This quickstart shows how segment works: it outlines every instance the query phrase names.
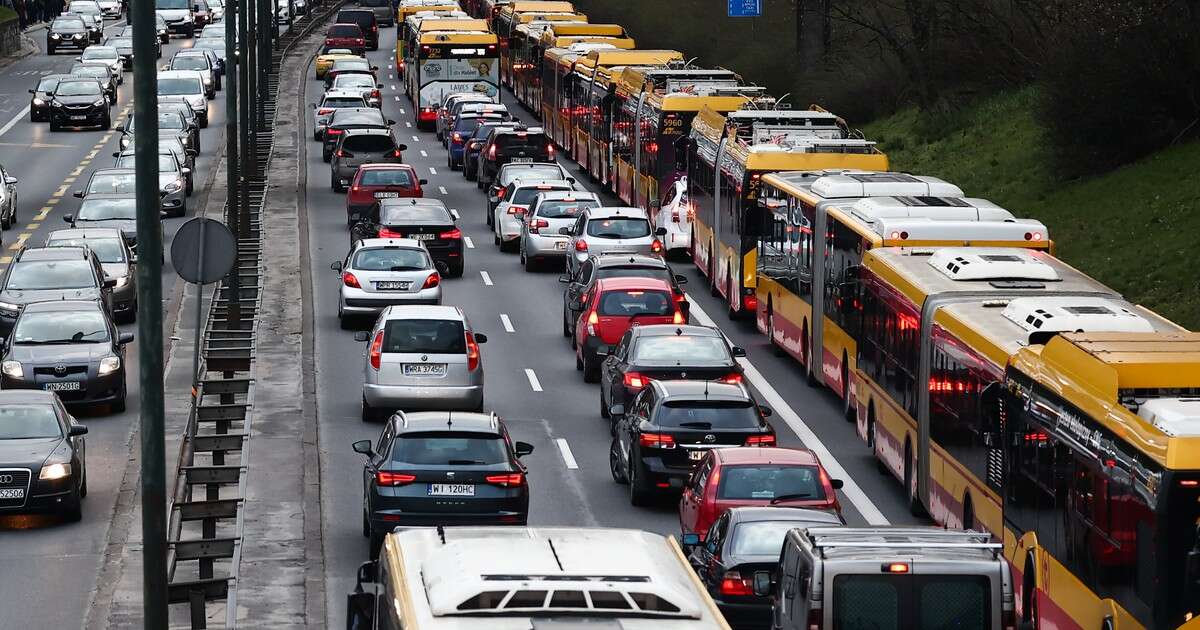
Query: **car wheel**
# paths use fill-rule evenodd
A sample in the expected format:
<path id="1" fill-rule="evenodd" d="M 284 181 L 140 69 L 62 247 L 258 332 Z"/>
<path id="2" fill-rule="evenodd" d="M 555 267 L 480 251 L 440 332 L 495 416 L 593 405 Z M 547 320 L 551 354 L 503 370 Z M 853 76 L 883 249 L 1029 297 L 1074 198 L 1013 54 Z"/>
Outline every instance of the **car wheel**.
<path id="1" fill-rule="evenodd" d="M 49 125 L 49 129 L 51 132 L 55 132 L 60 130 L 60 127 L 58 123 L 57 123 L 52 119 L 51 118 Z"/>
<path id="2" fill-rule="evenodd" d="M 463 169 L 465 180 L 471 181 L 475 181 L 477 178 L 473 169 L 469 168 L 465 163 Z"/>
<path id="3" fill-rule="evenodd" d="M 330 179 L 330 187 L 333 192 L 338 192 L 338 183 L 336 175 L 331 172 Z"/>
<path id="4" fill-rule="evenodd" d="M 64 519 L 69 522 L 78 522 L 82 520 L 82 494 L 77 490 L 69 500 L 63 514 Z"/>
<path id="5" fill-rule="evenodd" d="M 628 481 L 625 471 L 621 465 L 619 454 L 619 447 L 616 437 L 611 442 L 609 455 L 610 473 L 614 481 L 619 484 L 626 484 Z"/>
<path id="6" fill-rule="evenodd" d="M 645 506 L 650 504 L 652 498 L 650 492 L 643 488 L 637 476 L 637 468 L 631 460 L 628 472 L 628 478 L 630 501 L 631 505 L 638 506 Z"/>
<path id="7" fill-rule="evenodd" d="M 578 353 L 576 353 L 575 356 L 576 360 L 575 365 L 577 371 L 581 371 L 585 368 L 583 362 Z"/>
<path id="8" fill-rule="evenodd" d="M 361 402 L 361 420 L 364 422 L 372 422 L 376 416 L 376 412 L 366 401 L 364 396 Z"/>
<path id="9" fill-rule="evenodd" d="M 0 229 L 6 230 L 11 227 L 11 220 L 6 216 L 0 219 Z"/>
<path id="10" fill-rule="evenodd" d="M 493 240 L 495 245 L 501 248 L 501 251 L 503 251 L 503 247 L 501 239 L 498 233 L 493 231 Z M 490 226 L 492 222 L 489 222 Z"/>
<path id="11" fill-rule="evenodd" d="M 602 418 L 607 419 L 611 419 L 611 415 L 609 411 L 609 406 L 605 399 L 604 393 L 605 389 L 602 384 L 599 389 L 600 391 L 600 414 Z"/>
<path id="12" fill-rule="evenodd" d="M 364 537 L 370 537 L 371 533 L 370 523 L 368 515 L 365 509 L 362 514 L 362 533 Z"/>
<path id="13" fill-rule="evenodd" d="M 568 338 L 571 337 L 571 332 L 569 328 L 566 311 L 566 308 L 564 307 L 562 319 L 562 330 L 563 336 Z"/>
<path id="14" fill-rule="evenodd" d="M 120 398 L 111 405 L 113 413 L 123 413 L 127 410 L 126 393 L 123 386 L 122 391 Z"/>
<path id="15" fill-rule="evenodd" d="M 450 277 L 457 278 L 461 278 L 464 273 L 464 262 L 458 262 L 456 263 L 452 263 L 449 265 L 448 274 Z"/>
<path id="16" fill-rule="evenodd" d="M 327 163 L 331 162 L 332 152 L 323 150 L 322 154 L 322 158 L 323 162 Z"/>
<path id="17" fill-rule="evenodd" d="M 372 532 L 371 531 L 369 538 L 369 558 L 373 559 L 377 558 L 383 543 L 385 534 Z"/>
<path id="18" fill-rule="evenodd" d="M 598 361 L 585 359 L 583 361 L 584 382 L 589 383 L 595 383 L 599 381 L 600 371 Z"/>
<path id="19" fill-rule="evenodd" d="M 82 461 L 81 464 L 81 480 L 79 492 L 79 496 L 82 498 L 86 497 L 88 493 L 87 476 L 86 471 L 86 467 Z"/>

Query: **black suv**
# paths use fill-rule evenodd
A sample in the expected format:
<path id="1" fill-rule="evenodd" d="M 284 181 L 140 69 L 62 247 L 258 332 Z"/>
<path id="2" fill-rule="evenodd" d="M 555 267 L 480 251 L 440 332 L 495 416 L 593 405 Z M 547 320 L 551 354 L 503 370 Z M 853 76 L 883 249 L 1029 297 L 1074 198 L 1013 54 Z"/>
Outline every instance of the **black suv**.
<path id="1" fill-rule="evenodd" d="M 71 77 L 60 81 L 49 104 L 49 122 L 51 131 L 56 131 L 66 127 L 80 127 L 96 125 L 103 130 L 111 126 L 111 105 L 100 83 L 96 79 Z"/>
<path id="2" fill-rule="evenodd" d="M 47 30 L 47 38 L 46 42 L 47 54 L 54 55 L 60 47 L 69 47 L 82 50 L 91 44 L 90 32 L 87 25 L 82 17 L 72 14 L 64 14 L 55 18 Z"/>
<path id="3" fill-rule="evenodd" d="M 613 252 L 591 257 L 579 266 L 578 274 L 573 277 L 565 273 L 558 277 L 559 282 L 567 284 L 564 294 L 563 323 L 563 335 L 573 339 L 576 322 L 585 305 L 580 302 L 580 297 L 588 293 L 598 279 L 613 277 L 644 277 L 660 279 L 670 283 L 674 297 L 684 315 L 688 314 L 690 306 L 680 285 L 688 283 L 685 275 L 673 274 L 668 264 L 660 258 L 646 255 L 617 252 Z"/>
<path id="4" fill-rule="evenodd" d="M 107 278 L 98 259 L 89 249 L 81 247 L 30 247 L 18 252 L 0 283 L 0 337 L 8 337 L 23 308 L 35 302 L 69 300 L 99 300 L 111 316 L 112 290 L 117 281 Z"/>
<path id="5" fill-rule="evenodd" d="M 106 65 L 84 63 L 80 62 L 73 65 L 69 70 L 69 74 L 76 77 L 85 78 L 90 78 L 100 83 L 105 94 L 111 104 L 115 104 L 118 96 L 118 91 L 116 78 L 111 69 Z"/>
<path id="6" fill-rule="evenodd" d="M 341 24 L 350 23 L 358 24 L 365 38 L 368 50 L 379 50 L 379 24 L 375 13 L 370 9 L 341 9 L 333 23 Z"/>
<path id="7" fill-rule="evenodd" d="M 378 129 L 387 130 L 396 122 L 385 117 L 379 108 L 372 107 L 336 108 L 330 113 L 322 144 L 322 160 L 330 163 L 334 151 L 341 136 L 349 129 Z"/>
<path id="8" fill-rule="evenodd" d="M 523 442 L 513 442 L 503 421 L 495 413 L 453 412 L 434 412 L 396 413 L 388 421 L 375 445 L 368 440 L 353 442 L 353 450 L 365 456 L 362 475 L 364 498 L 362 521 L 363 535 L 369 537 L 371 557 L 376 556 L 385 535 L 397 526 L 492 525 L 525 525 L 528 519 L 529 489 L 526 479 L 527 469 L 519 458 L 532 452 L 533 446 Z"/>
<path id="9" fill-rule="evenodd" d="M 478 158 L 477 185 L 483 187 L 491 183 L 502 165 L 512 162 L 516 163 L 527 162 L 555 162 L 555 153 L 552 142 L 541 127 L 523 128 L 496 127 L 492 132 L 485 143 Z"/>
<path id="10" fill-rule="evenodd" d="M 53 391 L 68 405 L 106 405 L 116 414 L 126 410 L 125 345 L 133 341 L 133 333 L 121 333 L 98 301 L 64 300 L 29 304 L 23 309 L 10 334 L 4 341 L 0 378 L 0 389 L 33 389 Z"/>
<path id="11" fill-rule="evenodd" d="M 440 273 L 449 277 L 461 277 L 464 271 L 463 240 L 461 229 L 457 227 L 455 220 L 442 201 L 428 198 L 394 198 L 378 200 L 371 208 L 366 218 L 352 226 L 350 239 L 351 245 L 358 240 L 369 238 L 408 238 L 422 241 Z"/>
<path id="12" fill-rule="evenodd" d="M 647 505 L 655 492 L 680 491 L 696 465 L 708 451 L 714 448 L 775 443 L 775 429 L 765 420 L 772 410 L 757 405 L 744 385 L 704 381 L 676 380 L 672 381 L 651 381 L 634 399 L 627 410 L 623 405 L 613 405 L 609 411 L 615 417 L 615 436 L 610 447 L 610 472 L 615 482 L 629 484 L 630 500 L 633 505 Z"/>

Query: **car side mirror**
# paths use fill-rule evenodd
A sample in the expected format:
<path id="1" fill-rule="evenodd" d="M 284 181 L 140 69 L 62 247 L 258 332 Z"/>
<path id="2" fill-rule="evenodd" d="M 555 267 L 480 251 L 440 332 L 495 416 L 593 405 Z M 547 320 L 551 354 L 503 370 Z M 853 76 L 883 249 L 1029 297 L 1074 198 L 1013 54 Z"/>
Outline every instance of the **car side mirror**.
<path id="1" fill-rule="evenodd" d="M 424 178 L 422 178 L 418 180 L 419 185 L 423 186 L 428 184 L 428 180 Z"/>
<path id="2" fill-rule="evenodd" d="M 625 412 L 624 405 L 620 404 L 615 404 L 610 406 L 609 411 L 611 416 L 615 418 L 619 418 L 624 416 Z"/>
<path id="3" fill-rule="evenodd" d="M 392 119 L 386 119 L 387 126 L 388 125 L 395 125 L 396 123 L 396 121 Z"/>
<path id="4" fill-rule="evenodd" d="M 86 435 L 88 433 L 88 429 L 85 425 L 75 424 L 70 426 L 69 431 L 69 436 L 74 437 Z"/>
<path id="5" fill-rule="evenodd" d="M 370 440 L 360 440 L 352 443 L 352 447 L 355 452 L 368 456 L 374 455 Z"/>
<path id="6" fill-rule="evenodd" d="M 343 268 L 343 264 L 341 260 L 335 261 L 331 264 L 330 268 L 336 272 L 341 272 Z"/>
<path id="7" fill-rule="evenodd" d="M 557 279 L 559 283 L 569 283 L 570 279 L 568 275 L 564 273 L 565 274 L 560 274 Z"/>
<path id="8" fill-rule="evenodd" d="M 116 158 L 120 158 L 122 154 L 118 151 L 119 152 L 114 152 L 112 153 L 112 157 Z M 123 133 L 125 133 L 124 130 Z"/>
<path id="9" fill-rule="evenodd" d="M 354 334 L 355 341 L 360 342 L 367 342 L 370 338 L 370 333 L 365 331 L 359 331 Z"/>
<path id="10" fill-rule="evenodd" d="M 763 405 L 759 405 L 759 411 L 761 416 L 765 418 L 773 415 L 773 410 L 769 407 Z"/>
<path id="11" fill-rule="evenodd" d="M 731 353 L 733 357 L 746 357 L 746 352 L 744 348 L 736 346 L 731 347 Z"/>
<path id="12" fill-rule="evenodd" d="M 30 89 L 27 91 L 31 94 L 36 94 L 36 90 L 32 89 Z"/>
<path id="13" fill-rule="evenodd" d="M 689 280 L 687 277 L 681 274 L 675 274 L 674 277 L 675 282 L 680 285 L 687 284 Z"/>
<path id="14" fill-rule="evenodd" d="M 519 457 L 530 454 L 534 451 L 534 446 L 525 442 L 517 441 L 514 445 L 514 452 L 518 458 Z"/>
<path id="15" fill-rule="evenodd" d="M 123 332 L 119 334 L 118 341 L 119 345 L 124 345 L 134 342 L 135 337 L 134 333 L 130 332 Z"/>
<path id="16" fill-rule="evenodd" d="M 698 533 L 686 533 L 681 535 L 681 547 L 686 551 L 690 551 L 701 543 Z"/>
<path id="17" fill-rule="evenodd" d="M 63 217 L 64 222 L 65 222 L 74 226 L 75 223 L 75 219 L 73 214 L 68 214 Z"/>
<path id="18" fill-rule="evenodd" d="M 192 172 L 190 168 L 186 167 L 182 167 L 180 170 L 181 174 L 186 175 L 190 174 Z"/>
<path id="19" fill-rule="evenodd" d="M 655 229 L 654 234 L 657 236 L 664 236 L 668 233 L 665 227 L 659 227 Z"/>
<path id="20" fill-rule="evenodd" d="M 562 227 L 557 231 L 561 235 L 570 236 L 572 233 L 572 227 Z"/>
<path id="21" fill-rule="evenodd" d="M 7 176 L 5 179 L 5 183 L 9 185 L 16 185 L 18 182 L 18 178 L 11 176 Z"/>
<path id="22" fill-rule="evenodd" d="M 407 151 L 408 149 L 408 145 L 403 143 L 398 145 L 399 150 L 402 151 Z"/>
<path id="23" fill-rule="evenodd" d="M 480 344 L 488 342 L 488 336 L 483 333 L 474 333 L 475 341 Z"/>
<path id="24" fill-rule="evenodd" d="M 831 486 L 834 490 L 838 490 L 842 489 L 844 485 L 844 481 L 840 479 L 830 479 Z"/>
<path id="25" fill-rule="evenodd" d="M 772 587 L 772 581 L 770 573 L 766 571 L 758 571 L 753 574 L 753 583 L 752 587 L 755 595 L 761 597 L 771 595 Z"/>
<path id="26" fill-rule="evenodd" d="M 72 193 L 73 197 L 82 199 L 84 196 L 84 192 L 81 190 L 77 190 Z"/>
<path id="27" fill-rule="evenodd" d="M 114 288 L 116 285 L 116 279 L 106 276 L 103 281 L 103 288 Z"/>
<path id="28" fill-rule="evenodd" d="M 374 72 L 379 70 L 378 66 L 370 66 L 371 71 Z"/>

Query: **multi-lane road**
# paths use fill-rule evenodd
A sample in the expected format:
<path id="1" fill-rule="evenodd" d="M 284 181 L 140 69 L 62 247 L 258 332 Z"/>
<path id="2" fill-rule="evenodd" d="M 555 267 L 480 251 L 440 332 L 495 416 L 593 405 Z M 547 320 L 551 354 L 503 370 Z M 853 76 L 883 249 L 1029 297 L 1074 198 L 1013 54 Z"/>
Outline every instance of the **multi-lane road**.
<path id="1" fill-rule="evenodd" d="M 445 152 L 432 133 L 415 131 L 410 104 L 393 70 L 394 30 L 381 31 L 380 49 L 367 55 L 379 68 L 385 94 L 384 113 L 395 121 L 398 140 L 408 145 L 404 158 L 427 180 L 425 195 L 440 198 L 460 215 L 459 225 L 467 240 L 465 275 L 443 282 L 443 303 L 462 307 L 475 329 L 490 336 L 482 350 L 485 373 L 485 407 L 503 416 L 514 438 L 534 444 L 536 451 L 523 459 L 530 467 L 530 524 L 633 527 L 664 533 L 678 533 L 679 527 L 673 500 L 648 509 L 630 506 L 627 489 L 611 480 L 607 457 L 611 438 L 607 421 L 600 418 L 597 386 L 583 383 L 566 340 L 561 334 L 562 285 L 557 282 L 558 270 L 526 274 L 515 254 L 499 253 L 484 220 L 484 196 L 458 172 L 447 169 Z M 341 330 L 335 313 L 340 276 L 329 269 L 331 261 L 343 259 L 349 244 L 344 212 L 344 195 L 329 190 L 329 166 L 320 158 L 319 143 L 311 141 L 311 114 L 306 129 L 307 220 L 313 292 L 305 301 L 312 307 L 320 448 L 328 627 L 344 627 L 345 594 L 353 588 L 355 571 L 367 555 L 367 539 L 361 535 L 361 458 L 349 447 L 354 440 L 378 438 L 382 425 L 362 423 L 359 411 L 364 345 L 353 340 L 353 332 Z M 848 481 L 840 499 L 850 524 L 919 522 L 907 510 L 897 483 L 880 475 L 870 454 L 841 413 L 841 402 L 829 392 L 808 387 L 792 360 L 775 356 L 751 323 L 731 323 L 689 262 L 679 262 L 674 269 L 690 278 L 693 323 L 717 324 L 734 344 L 747 348 L 747 381 L 775 414 L 771 420 L 779 435 L 780 445 L 816 448 L 830 472 Z M 317 101 L 323 86 L 309 71 L 303 103 Z M 506 93 L 509 109 L 527 124 L 537 122 Z M 598 189 L 574 164 L 563 161 L 583 186 Z"/>

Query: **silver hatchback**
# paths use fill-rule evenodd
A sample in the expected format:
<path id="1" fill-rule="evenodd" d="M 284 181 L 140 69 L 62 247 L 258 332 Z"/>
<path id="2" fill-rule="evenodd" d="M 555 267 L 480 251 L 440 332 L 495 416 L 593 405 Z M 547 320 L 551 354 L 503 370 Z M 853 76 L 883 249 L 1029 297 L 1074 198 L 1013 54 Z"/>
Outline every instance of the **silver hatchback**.
<path id="1" fill-rule="evenodd" d="M 657 256 L 662 257 L 663 246 L 659 237 L 667 232 L 662 228 L 652 229 L 646 211 L 636 207 L 598 207 L 585 210 L 572 226 L 561 228 L 558 232 L 568 237 L 566 267 L 568 276 L 574 276 L 580 266 L 591 256 L 609 252 L 623 252 Z"/>
<path id="2" fill-rule="evenodd" d="M 537 195 L 521 226 L 520 247 L 520 259 L 526 271 L 532 271 L 539 265 L 550 260 L 559 261 L 565 258 L 567 251 L 568 237 L 559 233 L 560 229 L 572 226 L 583 211 L 601 205 L 598 196 L 592 192 L 569 191 L 549 191 Z"/>
<path id="3" fill-rule="evenodd" d="M 386 307 L 399 304 L 441 304 L 441 279 L 432 259 L 422 242 L 412 239 L 372 238 L 357 241 L 344 261 L 335 261 L 330 267 L 341 275 L 342 282 L 339 288 L 338 315 L 342 329 L 350 328 L 355 317 L 367 316 L 374 317 Z"/>
<path id="4" fill-rule="evenodd" d="M 474 332 L 462 310 L 452 306 L 405 306 L 388 306 L 380 315 L 370 332 L 356 332 L 355 339 L 366 344 L 364 351 L 364 381 L 362 393 L 362 418 L 367 421 L 394 410 L 437 409 L 480 411 L 483 407 L 484 376 L 479 345 L 487 341 L 486 335 Z"/>

